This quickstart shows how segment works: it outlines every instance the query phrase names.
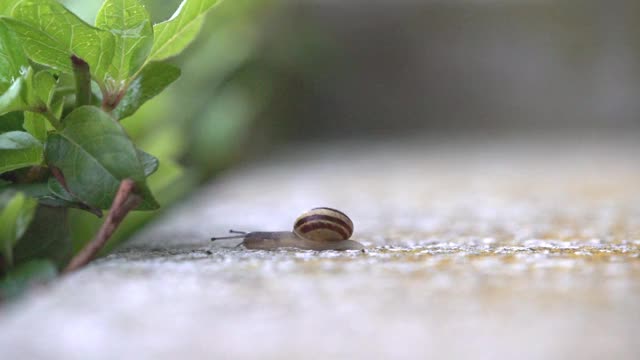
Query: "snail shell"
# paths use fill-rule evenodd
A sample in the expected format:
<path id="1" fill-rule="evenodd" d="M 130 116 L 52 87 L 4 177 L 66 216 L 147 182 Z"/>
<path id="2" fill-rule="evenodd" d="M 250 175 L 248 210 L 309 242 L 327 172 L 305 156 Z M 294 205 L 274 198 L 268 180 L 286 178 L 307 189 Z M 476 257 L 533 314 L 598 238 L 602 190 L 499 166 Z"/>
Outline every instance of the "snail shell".
<path id="1" fill-rule="evenodd" d="M 303 238 L 316 241 L 340 241 L 349 239 L 353 233 L 354 226 L 352 221 L 347 215 L 340 211 L 335 209 L 324 207 L 318 207 L 310 210 L 300 215 L 294 223 L 293 232 Z"/>

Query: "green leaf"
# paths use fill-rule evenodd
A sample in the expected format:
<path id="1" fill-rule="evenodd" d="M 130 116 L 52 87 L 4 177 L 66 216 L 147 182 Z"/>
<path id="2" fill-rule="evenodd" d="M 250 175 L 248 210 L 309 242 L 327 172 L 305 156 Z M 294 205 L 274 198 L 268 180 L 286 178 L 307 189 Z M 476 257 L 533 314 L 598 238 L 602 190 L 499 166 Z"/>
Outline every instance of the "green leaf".
<path id="1" fill-rule="evenodd" d="M 194 40 L 198 33 L 204 20 L 204 14 L 216 4 L 219 0 L 183 0 L 180 6 L 170 19 L 164 22 L 154 25 L 154 34 L 155 38 L 149 58 L 151 60 L 161 60 L 176 55 L 182 51 Z"/>
<path id="2" fill-rule="evenodd" d="M 23 129 L 24 115 L 23 111 L 14 111 L 16 112 L 11 112 L 0 116 L 0 133 L 11 131 L 19 131 Z"/>
<path id="3" fill-rule="evenodd" d="M 54 77 L 49 71 L 44 70 L 35 74 L 33 84 L 34 91 L 39 100 L 43 103 L 48 106 L 50 105 L 54 95 L 57 81 Z"/>
<path id="4" fill-rule="evenodd" d="M 18 241 L 24 234 L 34 215 L 37 203 L 36 199 L 28 198 L 24 193 L 6 190 L 0 193 L 0 224 L 3 224 L 0 228 L 0 252 L 9 265 L 13 265 L 13 248 Z"/>
<path id="5" fill-rule="evenodd" d="M 153 29 L 150 16 L 143 4 L 137 0 L 106 0 L 98 13 L 96 20 L 96 26 L 102 29 L 110 31 L 114 35 L 115 41 L 115 48 L 113 60 L 109 73 L 114 80 L 125 80 L 137 72 L 144 63 L 153 45 Z"/>
<path id="6" fill-rule="evenodd" d="M 91 208 L 86 205 L 76 200 L 58 183 L 54 177 L 50 177 L 47 182 L 32 183 L 24 184 L 11 184 L 9 188 L 22 192 L 31 197 L 37 199 L 39 204 L 51 207 L 76 208 L 90 212 L 98 217 L 102 217 L 102 213 L 100 210 Z"/>
<path id="7" fill-rule="evenodd" d="M 33 76 L 33 69 L 29 67 L 21 69 L 22 73 L 14 81 L 11 85 L 0 97 L 0 115 L 15 111 L 21 111 L 30 109 L 39 105 L 34 98 L 31 87 Z"/>
<path id="8" fill-rule="evenodd" d="M 145 177 L 148 177 L 154 173 L 158 168 L 159 164 L 159 160 L 152 155 L 140 149 L 137 149 L 137 153 L 143 167 Z"/>
<path id="9" fill-rule="evenodd" d="M 0 3 L 0 15 L 10 15 L 14 7 L 20 0 L 2 0 Z"/>
<path id="10" fill-rule="evenodd" d="M 47 131 L 46 126 L 47 120 L 44 116 L 38 113 L 30 112 L 24 112 L 24 119 L 23 128 L 36 139 L 42 143 L 46 141 Z"/>
<path id="11" fill-rule="evenodd" d="M 23 48 L 29 57 L 35 62 L 60 70 L 71 73 L 72 71 L 69 52 L 64 49 L 64 46 L 51 36 L 39 30 L 30 24 L 25 23 L 12 18 L 1 18 L 2 22 L 10 28 L 21 39 Z"/>
<path id="12" fill-rule="evenodd" d="M 88 63 L 92 74 L 95 80 L 102 84 L 113 57 L 114 49 L 114 39 L 111 33 L 91 26 L 83 21 L 55 0 L 22 0 L 13 10 L 12 14 L 15 19 L 7 18 L 2 19 L 22 40 L 23 47 L 27 54 L 33 61 L 67 73 L 73 73 L 70 56 L 74 54 Z"/>
<path id="13" fill-rule="evenodd" d="M 0 302 L 17 297 L 32 287 L 47 283 L 55 278 L 57 274 L 56 266 L 50 261 L 37 259 L 27 262 L 8 272 L 6 276 L 0 280 Z"/>
<path id="14" fill-rule="evenodd" d="M 29 65 L 28 61 L 17 38 L 4 23 L 0 22 L 0 94 L 3 93 L 13 85 Z"/>
<path id="15" fill-rule="evenodd" d="M 35 165 L 39 165 L 42 161 L 43 148 L 40 142 L 27 132 L 15 131 L 0 134 L 0 173 L 6 172 L 21 168 Z"/>
<path id="16" fill-rule="evenodd" d="M 38 206 L 31 224 L 14 249 L 14 258 L 16 264 L 38 258 L 51 260 L 59 266 L 64 265 L 70 258 L 72 254 L 72 247 L 71 240 L 67 218 L 68 214 L 68 208 L 56 208 L 45 206 Z"/>
<path id="17" fill-rule="evenodd" d="M 101 209 L 108 209 L 111 205 L 121 181 L 127 178 L 135 180 L 137 192 L 143 197 L 143 203 L 139 206 L 138 210 L 151 210 L 159 207 L 146 185 L 144 169 L 133 144 L 119 124 L 106 113 L 96 107 L 90 106 L 83 106 L 75 110 L 64 119 L 65 129 L 49 135 L 45 152 L 45 157 L 48 164 L 61 170 L 65 178 L 66 184 L 73 195 L 86 204 Z"/>
<path id="18" fill-rule="evenodd" d="M 11 112 L 16 111 L 20 111 L 25 110 L 29 108 L 28 97 L 28 85 L 24 78 L 20 77 L 13 83 L 9 89 L 0 96 L 0 115 Z"/>
<path id="19" fill-rule="evenodd" d="M 179 77 L 181 73 L 179 68 L 171 64 L 163 62 L 153 62 L 146 65 L 137 77 L 132 81 L 119 105 L 111 113 L 118 119 L 122 119 L 131 115 L 143 104 L 158 94 Z"/>
<path id="20" fill-rule="evenodd" d="M 33 83 L 33 91 L 38 99 L 37 101 L 43 105 L 51 109 L 54 114 L 56 109 L 52 109 L 52 103 L 54 99 L 57 81 L 49 71 L 44 70 L 39 72 L 34 76 Z M 46 117 L 39 113 L 31 112 L 25 112 L 23 128 L 41 142 L 44 143 L 46 139 L 47 125 L 47 121 Z M 58 106 L 62 104 L 56 103 L 55 106 Z"/>
<path id="21" fill-rule="evenodd" d="M 50 106 L 50 109 L 56 118 L 61 118 L 64 109 L 65 103 L 65 97 L 60 95 L 56 93 L 54 97 Z"/>

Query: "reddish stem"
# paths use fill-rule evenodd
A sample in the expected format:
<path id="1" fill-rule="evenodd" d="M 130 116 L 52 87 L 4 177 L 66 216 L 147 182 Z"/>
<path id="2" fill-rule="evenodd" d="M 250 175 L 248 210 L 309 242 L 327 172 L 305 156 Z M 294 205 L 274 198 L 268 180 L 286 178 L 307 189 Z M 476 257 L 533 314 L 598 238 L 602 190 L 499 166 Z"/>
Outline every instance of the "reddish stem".
<path id="1" fill-rule="evenodd" d="M 102 217 L 102 210 L 91 206 L 84 202 L 78 199 L 74 192 L 71 191 L 67 185 L 64 175 L 58 167 L 51 166 L 50 169 L 52 174 L 56 179 L 63 187 L 78 203 L 81 209 L 86 210 L 90 212 L 100 218 Z"/>
<path id="2" fill-rule="evenodd" d="M 50 169 L 52 174 L 56 179 L 64 188 L 66 190 L 71 193 L 67 186 L 66 181 L 63 174 L 62 173 L 57 167 L 51 166 L 50 165 Z"/>
<path id="3" fill-rule="evenodd" d="M 104 97 L 102 104 L 102 109 L 105 111 L 110 112 L 114 110 L 119 104 L 123 98 L 126 92 L 125 90 L 121 90 L 116 93 L 112 94 L 113 93 L 107 93 Z"/>
<path id="4" fill-rule="evenodd" d="M 63 272 L 66 273 L 73 271 L 89 263 L 104 246 L 128 213 L 139 205 L 142 200 L 141 197 L 133 193 L 135 186 L 134 180 L 128 179 L 124 179 L 121 183 L 110 210 L 104 222 L 95 237 L 77 254 L 72 259 Z"/>

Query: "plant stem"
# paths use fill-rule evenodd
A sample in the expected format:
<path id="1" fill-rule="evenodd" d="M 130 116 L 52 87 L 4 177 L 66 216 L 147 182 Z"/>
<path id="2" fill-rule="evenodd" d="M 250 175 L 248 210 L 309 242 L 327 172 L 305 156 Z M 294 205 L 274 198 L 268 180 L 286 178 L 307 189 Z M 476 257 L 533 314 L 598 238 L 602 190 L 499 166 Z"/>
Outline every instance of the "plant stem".
<path id="1" fill-rule="evenodd" d="M 55 129 L 59 131 L 63 128 L 62 124 L 58 118 L 53 114 L 49 108 L 45 108 L 47 109 L 40 111 L 36 111 L 38 112 L 47 118 L 47 119 Z"/>
<path id="2" fill-rule="evenodd" d="M 108 93 L 104 96 L 102 104 L 102 109 L 105 111 L 110 113 L 117 107 L 124 96 L 126 91 L 126 89 L 122 89 L 115 93 Z"/>
<path id="3" fill-rule="evenodd" d="M 77 254 L 72 259 L 63 272 L 68 273 L 77 269 L 89 263 L 93 258 L 103 247 L 125 217 L 128 213 L 139 205 L 143 198 L 133 193 L 135 186 L 134 180 L 129 179 L 124 179 L 120 184 L 119 188 L 111 207 L 110 211 L 101 227 L 95 237 Z"/>
<path id="4" fill-rule="evenodd" d="M 76 85 L 76 107 L 78 107 L 91 104 L 91 76 L 89 66 L 84 60 L 72 54 L 71 59 L 72 65 L 74 72 L 75 81 Z"/>

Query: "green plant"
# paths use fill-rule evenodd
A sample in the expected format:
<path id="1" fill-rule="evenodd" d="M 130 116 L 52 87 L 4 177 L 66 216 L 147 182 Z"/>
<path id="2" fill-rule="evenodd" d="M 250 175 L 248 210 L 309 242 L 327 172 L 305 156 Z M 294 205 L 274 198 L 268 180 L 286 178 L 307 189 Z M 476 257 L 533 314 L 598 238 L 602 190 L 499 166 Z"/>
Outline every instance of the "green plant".
<path id="1" fill-rule="evenodd" d="M 260 141 L 250 138 L 259 124 L 267 125 L 267 111 L 275 85 L 283 77 L 264 61 L 265 35 L 270 19 L 280 9 L 278 0 L 236 0 L 223 2 L 208 14 L 200 32 L 206 36 L 200 36 L 182 53 L 170 61 L 182 69 L 182 77 L 164 91 L 146 103 L 131 116 L 121 122 L 128 134 L 141 149 L 156 156 L 160 161 L 159 169 L 148 179 L 148 184 L 157 200 L 163 204 L 159 211 L 138 211 L 129 214 L 99 254 L 104 256 L 116 248 L 175 203 L 181 201 L 200 184 L 261 149 Z M 69 210 L 70 229 L 74 248 L 81 249 L 98 229 L 102 221 L 88 212 L 73 208 Z M 65 5 L 88 21 L 92 21 L 102 0 L 64 0 Z M 147 7 L 153 19 L 161 20 L 170 16 L 166 7 L 174 8 L 180 2 L 175 0 L 159 1 L 147 0 Z"/>
<path id="2" fill-rule="evenodd" d="M 165 60 L 180 53 L 197 35 L 204 20 L 204 15 L 219 0 L 184 0 L 174 15 L 168 20 L 154 25 L 140 0 L 106 0 L 99 11 L 94 26 L 87 24 L 55 0 L 4 1 L 0 8 L 0 82 L 0 271 L 8 279 L 16 279 L 16 272 L 38 274 L 38 267 L 50 275 L 52 266 L 42 265 L 45 260 L 69 271 L 84 265 L 100 250 L 130 210 L 156 210 L 159 206 L 147 183 L 147 178 L 159 168 L 158 159 L 136 147 L 119 122 L 135 113 L 140 106 L 158 94 L 179 77 L 180 69 Z M 74 256 L 66 222 L 68 208 L 76 208 L 101 216 L 103 210 L 110 210 L 95 238 Z"/>

